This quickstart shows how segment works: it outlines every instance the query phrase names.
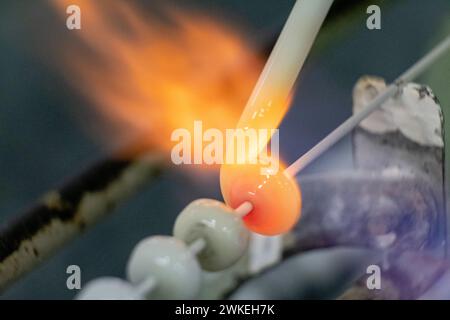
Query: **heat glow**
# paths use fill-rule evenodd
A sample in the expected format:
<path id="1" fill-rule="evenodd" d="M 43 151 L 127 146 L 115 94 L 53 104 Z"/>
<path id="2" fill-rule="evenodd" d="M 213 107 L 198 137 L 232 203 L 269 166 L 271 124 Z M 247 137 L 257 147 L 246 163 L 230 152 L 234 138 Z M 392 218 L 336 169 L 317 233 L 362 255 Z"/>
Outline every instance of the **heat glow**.
<path id="1" fill-rule="evenodd" d="M 223 131 L 227 128 L 234 128 L 262 68 L 263 61 L 237 32 L 214 19 L 202 14 L 165 8 L 159 16 L 148 10 L 144 11 L 132 1 L 112 0 L 49 0 L 65 20 L 66 7 L 74 4 L 82 9 L 82 30 L 70 31 L 70 37 L 74 34 L 80 39 L 63 47 L 64 70 L 73 86 L 82 92 L 101 117 L 100 136 L 108 146 L 116 147 L 133 140 L 141 148 L 155 147 L 168 152 L 173 145 L 170 139 L 172 131 L 178 128 L 192 129 L 195 120 L 202 120 L 204 128 L 216 128 Z"/>

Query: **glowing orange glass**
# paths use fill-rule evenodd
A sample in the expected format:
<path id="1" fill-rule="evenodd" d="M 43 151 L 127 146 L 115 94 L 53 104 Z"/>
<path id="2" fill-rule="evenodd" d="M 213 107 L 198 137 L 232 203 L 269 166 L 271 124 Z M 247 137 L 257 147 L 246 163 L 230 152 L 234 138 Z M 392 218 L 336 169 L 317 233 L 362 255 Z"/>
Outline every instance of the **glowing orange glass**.
<path id="1" fill-rule="evenodd" d="M 223 165 L 221 169 L 220 181 L 222 193 L 227 204 L 233 208 L 236 208 L 246 201 L 251 202 L 253 206 L 253 210 L 243 218 L 247 227 L 254 232 L 265 235 L 275 235 L 284 233 L 290 230 L 296 223 L 300 217 L 301 203 L 301 194 L 298 185 L 294 179 L 284 173 L 282 166 L 276 175 L 262 175 L 260 171 L 261 166 L 257 165 Z"/>

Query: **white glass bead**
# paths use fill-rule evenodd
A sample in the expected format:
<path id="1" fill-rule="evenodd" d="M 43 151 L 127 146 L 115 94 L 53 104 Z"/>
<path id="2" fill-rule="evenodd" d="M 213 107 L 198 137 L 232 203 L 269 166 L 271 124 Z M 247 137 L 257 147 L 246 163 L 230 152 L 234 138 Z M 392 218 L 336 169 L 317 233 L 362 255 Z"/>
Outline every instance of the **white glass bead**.
<path id="1" fill-rule="evenodd" d="M 221 202 L 210 199 L 199 199 L 188 205 L 180 214 L 176 220 L 174 228 L 174 236 L 189 244 L 198 239 L 203 239 L 205 242 L 205 248 L 199 253 L 198 258 L 202 268 L 208 271 L 217 271 L 225 269 L 232 265 L 244 255 L 248 246 L 249 238 L 249 232 L 238 215 L 232 209 Z"/>
<path id="2" fill-rule="evenodd" d="M 143 298 L 135 288 L 128 282 L 124 280 L 118 278 L 110 277 L 103 277 L 90 281 L 74 299 L 81 300 L 142 300 Z"/>
<path id="3" fill-rule="evenodd" d="M 153 277 L 155 281 L 155 288 L 145 297 L 155 299 L 192 299 L 196 297 L 200 289 L 201 279 L 201 270 L 196 258 L 186 245 L 185 243 L 175 238 L 166 236 L 155 236 L 142 239 L 133 250 L 129 259 L 127 266 L 127 277 L 130 282 L 137 285 L 149 277 Z"/>

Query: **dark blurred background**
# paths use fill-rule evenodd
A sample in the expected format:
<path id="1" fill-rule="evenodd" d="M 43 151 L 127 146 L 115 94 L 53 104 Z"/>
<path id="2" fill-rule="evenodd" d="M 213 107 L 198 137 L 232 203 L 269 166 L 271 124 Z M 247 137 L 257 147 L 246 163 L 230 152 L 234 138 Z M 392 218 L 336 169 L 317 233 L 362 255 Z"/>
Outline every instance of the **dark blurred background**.
<path id="1" fill-rule="evenodd" d="M 76 91 L 62 81 L 57 71 L 51 70 L 36 52 L 51 51 L 56 43 L 46 43 L 42 31 L 56 16 L 45 0 L 33 1 L 2 0 L 0 7 L 0 224 L 66 178 L 75 174 L 103 155 L 104 151 L 81 126 L 78 111 L 86 101 Z M 286 162 L 293 161 L 351 114 L 351 94 L 354 83 L 363 74 L 379 75 L 391 81 L 450 32 L 450 2 L 446 0 L 429 0 L 351 1 L 343 0 L 336 3 L 336 8 L 322 32 L 305 66 L 298 84 L 292 107 L 280 130 L 281 153 Z M 211 174 L 200 179 L 189 173 L 180 171 L 165 172 L 162 178 L 116 210 L 112 216 L 70 244 L 62 251 L 16 284 L 0 297 L 4 299 L 71 299 L 75 293 L 66 289 L 66 267 L 72 263 L 81 266 L 83 284 L 93 278 L 106 275 L 123 277 L 126 261 L 133 246 L 143 237 L 154 234 L 170 234 L 177 213 L 190 201 L 200 197 L 221 198 L 217 174 Z M 215 0 L 203 1 L 173 1 L 173 5 L 188 6 L 201 10 L 207 15 L 218 16 L 241 31 L 255 46 L 270 48 L 295 1 L 269 0 L 265 1 Z M 436 66 L 418 81 L 430 85 L 440 99 L 446 114 L 450 104 L 450 56 Z M 344 139 L 328 157 L 322 158 L 304 172 L 337 170 L 351 166 L 351 147 L 349 139 Z M 382 9 L 382 30 L 369 31 L 366 27 L 366 9 L 369 4 L 379 4 Z M 136 1 L 145 10 L 152 10 L 153 1 Z"/>

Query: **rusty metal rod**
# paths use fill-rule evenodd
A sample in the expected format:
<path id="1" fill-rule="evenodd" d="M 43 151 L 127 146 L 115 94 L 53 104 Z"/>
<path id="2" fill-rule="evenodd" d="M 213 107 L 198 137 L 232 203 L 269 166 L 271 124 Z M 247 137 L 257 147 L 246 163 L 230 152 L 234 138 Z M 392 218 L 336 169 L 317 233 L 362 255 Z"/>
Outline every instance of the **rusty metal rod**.
<path id="1" fill-rule="evenodd" d="M 21 214 L 17 215 L 9 222 L 0 227 L 0 292 L 54 253 L 60 248 L 109 213 L 115 207 L 137 191 L 146 183 L 157 177 L 164 165 L 164 158 L 158 153 L 149 153 L 132 160 L 126 160 L 114 158 L 107 158 L 97 163 L 78 176 L 43 196 L 41 200 Z"/>

